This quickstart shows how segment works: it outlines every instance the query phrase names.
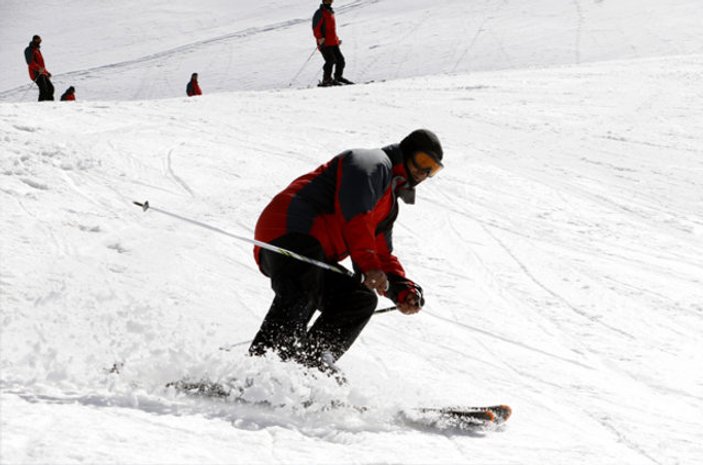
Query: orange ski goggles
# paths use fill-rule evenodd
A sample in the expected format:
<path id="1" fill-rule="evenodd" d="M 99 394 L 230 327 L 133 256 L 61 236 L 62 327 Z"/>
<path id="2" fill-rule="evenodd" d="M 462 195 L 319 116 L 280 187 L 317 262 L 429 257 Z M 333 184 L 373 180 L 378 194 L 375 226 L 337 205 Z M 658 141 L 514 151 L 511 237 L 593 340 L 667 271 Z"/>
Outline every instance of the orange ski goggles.
<path id="1" fill-rule="evenodd" d="M 429 177 L 433 177 L 436 173 L 443 169 L 443 164 L 434 156 L 425 152 L 417 152 L 409 159 L 415 168 L 421 171 Z"/>

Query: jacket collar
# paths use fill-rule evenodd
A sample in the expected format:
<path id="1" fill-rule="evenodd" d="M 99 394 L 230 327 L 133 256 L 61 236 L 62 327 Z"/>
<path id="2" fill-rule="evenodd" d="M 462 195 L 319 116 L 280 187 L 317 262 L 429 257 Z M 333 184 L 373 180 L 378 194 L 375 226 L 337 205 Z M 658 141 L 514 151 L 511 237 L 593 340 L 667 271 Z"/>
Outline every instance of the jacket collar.
<path id="1" fill-rule="evenodd" d="M 383 148 L 383 150 L 391 161 L 392 165 L 393 185 L 394 194 L 406 203 L 411 205 L 415 203 L 415 189 L 409 181 L 409 175 L 406 168 L 402 152 L 399 144 L 393 144 Z"/>

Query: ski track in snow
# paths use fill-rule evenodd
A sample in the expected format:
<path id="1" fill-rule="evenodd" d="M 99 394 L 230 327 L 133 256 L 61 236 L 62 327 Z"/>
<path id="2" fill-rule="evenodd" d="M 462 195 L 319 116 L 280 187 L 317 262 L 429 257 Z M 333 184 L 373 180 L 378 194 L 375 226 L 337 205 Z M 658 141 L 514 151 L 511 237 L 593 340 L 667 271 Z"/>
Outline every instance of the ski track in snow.
<path id="1" fill-rule="evenodd" d="M 56 71 L 57 84 L 80 78 L 87 98 L 74 103 L 20 104 L 35 97 L 9 67 L 0 96 L 0 290 L 0 462 L 9 463 L 346 463 L 469 463 L 672 464 L 703 462 L 698 434 L 703 428 L 703 340 L 703 113 L 698 104 L 703 97 L 703 42 L 691 27 L 697 2 L 676 0 L 674 4 L 540 0 L 530 7 L 507 1 L 429 3 L 425 0 L 339 1 L 338 20 L 350 71 L 361 77 L 388 82 L 328 89 L 288 89 L 291 78 L 309 52 L 309 7 L 273 0 L 265 5 L 242 5 L 236 19 L 220 3 L 207 4 L 222 15 L 217 22 L 175 3 L 162 13 L 147 8 L 126 23 L 114 9 L 115 27 L 144 29 L 143 51 L 125 41 L 122 53 L 109 47 L 123 36 L 95 40 L 76 52 L 80 71 Z M 251 236 L 257 216 L 272 196 L 295 178 L 350 147 L 378 147 L 398 140 L 417 126 L 436 130 L 445 145 L 446 170 L 419 188 L 417 206 L 403 205 L 393 236 L 395 249 L 410 276 L 426 289 L 427 308 L 413 318 L 391 313 L 375 316 L 340 364 L 352 382 L 347 386 L 313 379 L 276 360 L 247 358 L 246 350 L 273 295 L 253 261 L 251 246 L 132 205 L 135 199 L 238 235 Z M 510 403 L 515 415 L 503 429 L 482 432 L 438 431 L 397 418 L 402 407 Z M 182 377 L 243 384 L 247 400 L 268 399 L 276 408 L 184 397 L 164 385 Z M 212 79 L 203 98 L 162 98 L 181 94 L 182 74 L 193 68 Z M 52 42 L 75 37 L 45 22 L 48 67 L 53 70 Z M 294 85 L 313 82 L 321 62 L 316 55 Z M 323 408 L 332 401 L 371 407 L 369 411 Z M 10 0 L 6 18 L 20 19 L 26 6 Z M 82 25 L 99 10 L 73 8 Z M 152 41 L 155 22 L 163 23 L 163 39 Z M 106 62 L 88 56 L 104 46 Z M 14 23 L 4 22 L 0 31 L 15 31 Z"/>
<path id="2" fill-rule="evenodd" d="M 174 172 L 172 165 L 172 156 L 174 149 L 169 149 L 167 156 L 167 168 L 170 175 L 175 181 L 176 183 L 193 197 L 195 197 L 195 193 L 191 190 L 187 183 Z"/>

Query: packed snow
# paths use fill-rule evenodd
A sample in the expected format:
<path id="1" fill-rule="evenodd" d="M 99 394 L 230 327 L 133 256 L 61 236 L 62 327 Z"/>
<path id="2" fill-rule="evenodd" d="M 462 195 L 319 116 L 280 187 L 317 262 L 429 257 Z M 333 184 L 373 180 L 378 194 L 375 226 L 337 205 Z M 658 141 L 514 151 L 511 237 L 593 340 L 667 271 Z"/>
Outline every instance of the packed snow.
<path id="1" fill-rule="evenodd" d="M 316 2 L 122 2 L 4 0 L 0 6 L 0 310 L 0 463 L 54 463 L 227 464 L 270 463 L 703 464 L 703 217 L 703 38 L 698 1 L 497 1 L 362 0 L 334 2 L 350 79 L 371 84 L 319 89 L 321 58 L 313 54 L 310 21 Z M 444 144 L 446 169 L 419 187 L 417 205 L 403 206 L 393 234 L 396 251 L 410 276 L 424 287 L 428 305 L 415 317 L 392 312 L 376 315 L 339 365 L 351 382 L 343 386 L 275 359 L 246 357 L 246 350 L 273 298 L 268 281 L 255 267 L 251 245 L 193 223 L 249 238 L 262 207 L 292 180 L 348 148 L 384 146 L 423 126 L 435 130 Z M 397 415 L 400 410 L 424 406 L 485 405 L 509 403 L 515 412 L 505 427 L 483 431 L 440 430 L 419 426 Z M 42 50 L 59 95 L 69 85 L 76 85 L 78 102 L 35 103 L 37 91 L 29 81 L 21 52 L 35 32 L 43 36 Z M 247 403 L 184 396 L 165 384 L 183 378 L 219 381 L 240 388 Z M 191 72 L 199 72 L 205 96 L 186 99 L 185 86 Z M 144 200 L 187 221 L 134 206 Z M 263 399 L 272 407 L 251 405 Z"/>

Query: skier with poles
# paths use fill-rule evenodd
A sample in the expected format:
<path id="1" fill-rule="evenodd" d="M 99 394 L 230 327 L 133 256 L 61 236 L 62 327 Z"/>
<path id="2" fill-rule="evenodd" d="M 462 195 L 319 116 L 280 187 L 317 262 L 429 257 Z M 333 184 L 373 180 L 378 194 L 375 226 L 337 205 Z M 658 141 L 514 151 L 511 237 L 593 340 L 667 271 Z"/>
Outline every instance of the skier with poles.
<path id="1" fill-rule="evenodd" d="M 356 149 L 343 152 L 315 170 L 295 180 L 269 203 L 258 220 L 255 231 L 256 240 L 330 265 L 343 272 L 334 272 L 258 246 L 254 248 L 254 255 L 262 273 L 270 278 L 275 297 L 249 349 L 251 355 L 261 355 L 272 350 L 282 358 L 332 374 L 337 372 L 334 363 L 349 349 L 372 315 L 377 304 L 377 294 L 391 298 L 403 314 L 415 314 L 425 305 L 421 287 L 406 277 L 401 263 L 392 252 L 392 228 L 398 214 L 398 198 L 409 204 L 414 203 L 415 187 L 442 169 L 443 150 L 437 136 L 429 130 L 419 128 L 400 142 L 380 149 Z M 357 275 L 352 276 L 339 262 L 350 257 Z M 316 309 L 322 313 L 308 330 L 308 325 Z"/>
<path id="2" fill-rule="evenodd" d="M 54 87 L 50 80 L 51 74 L 46 70 L 42 54 L 40 50 L 40 45 L 43 39 L 38 35 L 34 35 L 32 40 L 24 52 L 26 62 L 28 66 L 29 74 L 32 81 L 36 83 L 40 91 L 38 101 L 54 101 Z"/>
<path id="3" fill-rule="evenodd" d="M 342 41 L 338 38 L 336 30 L 336 21 L 334 11 L 332 7 L 333 0 L 322 0 L 320 7 L 314 14 L 312 23 L 313 33 L 316 39 L 318 48 L 325 61 L 323 68 L 323 79 L 319 85 L 323 87 L 348 84 L 354 84 L 342 76 L 345 65 L 345 59 L 341 52 L 340 47 Z M 334 80 L 331 76 L 334 67 Z"/>
<path id="4" fill-rule="evenodd" d="M 292 361 L 332 377 L 340 384 L 347 382 L 335 363 L 351 346 L 373 314 L 394 310 L 390 308 L 374 311 L 378 293 L 394 300 L 397 310 L 405 314 L 418 313 L 424 304 L 422 289 L 407 277 L 399 261 L 392 253 L 392 228 L 398 214 L 398 198 L 409 204 L 414 203 L 415 187 L 442 169 L 443 152 L 440 142 L 430 130 L 418 129 L 399 142 L 380 149 L 348 149 L 314 171 L 296 179 L 269 203 L 257 222 L 254 240 L 150 205 L 147 201 L 133 203 L 146 211 L 151 210 L 233 238 L 255 244 L 254 255 L 261 271 L 270 278 L 275 297 L 254 340 L 231 345 L 220 350 L 228 350 L 251 341 L 249 353 L 256 357 L 272 351 L 285 360 Z M 455 404 L 450 407 L 424 407 L 399 410 L 398 415 L 420 425 L 469 431 L 503 424 L 511 417 L 512 408 L 505 404 L 477 406 Z M 189 395 L 233 399 L 245 403 L 249 402 L 240 386 L 232 388 L 231 381 L 186 378 L 167 383 L 166 387 Z M 338 264 L 347 256 L 351 256 L 356 275 Z M 118 374 L 124 364 L 117 362 L 108 372 Z M 309 329 L 307 325 L 317 309 L 321 314 Z M 265 401 L 256 400 L 253 405 L 271 405 Z M 246 386 L 253 385 L 254 380 L 247 377 Z"/>

